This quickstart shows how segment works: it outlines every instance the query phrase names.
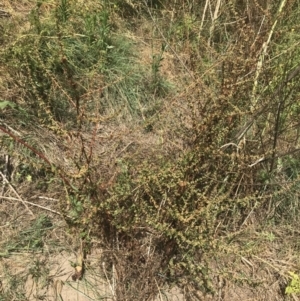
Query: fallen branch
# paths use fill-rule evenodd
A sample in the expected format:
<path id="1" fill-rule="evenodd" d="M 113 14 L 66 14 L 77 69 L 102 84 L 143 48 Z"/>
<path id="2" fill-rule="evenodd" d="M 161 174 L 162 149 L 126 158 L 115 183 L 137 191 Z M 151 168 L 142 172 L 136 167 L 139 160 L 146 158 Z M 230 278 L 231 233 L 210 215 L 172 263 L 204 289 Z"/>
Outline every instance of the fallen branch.
<path id="1" fill-rule="evenodd" d="M 17 197 L 16 201 L 17 199 L 18 201 L 22 202 L 25 207 L 30 213 L 33 217 L 34 216 L 33 212 L 30 210 L 26 203 L 17 192 L 7 179 L 5 175 L 1 172 L 0 173 L 1 177 L 2 176 L 4 182 L 9 185 L 10 188 L 14 193 Z M 1 196 L 1 198 L 5 198 L 6 197 Z"/>

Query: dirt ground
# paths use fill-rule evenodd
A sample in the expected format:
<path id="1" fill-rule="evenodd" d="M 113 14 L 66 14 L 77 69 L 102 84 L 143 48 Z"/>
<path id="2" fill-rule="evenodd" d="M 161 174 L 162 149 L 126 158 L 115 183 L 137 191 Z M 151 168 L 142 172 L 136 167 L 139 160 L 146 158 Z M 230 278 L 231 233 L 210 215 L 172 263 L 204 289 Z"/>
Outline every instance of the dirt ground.
<path id="1" fill-rule="evenodd" d="M 101 261 L 101 251 L 95 251 L 87 259 L 87 267 L 83 279 L 79 281 L 72 280 L 72 276 L 75 272 L 72 266 L 76 261 L 76 255 L 64 251 L 60 253 L 50 255 L 40 254 L 31 255 L 27 254 L 16 254 L 0 260 L 0 277 L 2 284 L 2 292 L 5 292 L 8 279 L 5 272 L 9 266 L 11 275 L 17 275 L 24 280 L 24 287 L 26 300 L 71 301 L 75 300 L 79 301 L 98 300 L 116 300 L 113 295 L 114 287 L 117 283 L 107 277 L 105 263 Z M 268 267 L 264 262 L 259 266 L 244 258 L 240 264 L 239 270 L 233 271 L 234 275 L 227 274 L 219 270 L 213 279 L 214 283 L 215 291 L 214 295 L 204 295 L 199 292 L 182 291 L 175 287 L 171 289 L 161 287 L 160 292 L 155 301 L 168 300 L 173 301 L 196 300 L 227 301 L 238 301 L 242 300 L 247 301 L 269 301 L 290 300 L 282 294 L 283 283 L 281 275 L 271 271 L 273 267 Z M 35 258 L 35 263 L 39 262 L 45 265 L 41 267 L 35 266 L 36 273 L 33 272 L 32 259 L 33 255 Z M 237 258 L 231 257 L 231 263 L 235 262 Z M 299 300 L 295 295 L 292 300 Z M 24 279 L 19 275 L 27 275 Z M 221 269 L 226 269 L 223 265 Z"/>

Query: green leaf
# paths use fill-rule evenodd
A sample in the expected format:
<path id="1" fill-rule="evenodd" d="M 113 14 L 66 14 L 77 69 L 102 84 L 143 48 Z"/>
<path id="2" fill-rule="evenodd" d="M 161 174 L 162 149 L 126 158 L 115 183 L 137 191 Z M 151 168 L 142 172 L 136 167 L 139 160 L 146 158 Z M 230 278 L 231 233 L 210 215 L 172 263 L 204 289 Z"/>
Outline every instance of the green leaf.
<path id="1" fill-rule="evenodd" d="M 300 292 L 300 280 L 298 275 L 292 272 L 289 272 L 292 278 L 290 284 L 286 287 L 285 292 L 287 294 L 299 294 Z"/>
<path id="2" fill-rule="evenodd" d="M 11 102 L 7 101 L 0 101 L 0 109 L 4 109 L 8 106 L 10 106 L 12 108 L 16 107 L 15 106 L 15 104 Z"/>

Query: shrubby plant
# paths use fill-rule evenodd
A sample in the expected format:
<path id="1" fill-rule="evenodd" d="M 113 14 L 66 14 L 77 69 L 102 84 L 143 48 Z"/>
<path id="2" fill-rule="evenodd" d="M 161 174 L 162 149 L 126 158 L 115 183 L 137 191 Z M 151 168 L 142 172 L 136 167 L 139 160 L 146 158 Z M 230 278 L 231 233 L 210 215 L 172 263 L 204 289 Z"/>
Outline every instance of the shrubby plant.
<path id="1" fill-rule="evenodd" d="M 109 267 L 109 277 L 114 278 L 117 270 L 118 280 L 114 291 L 116 300 L 149 300 L 165 285 L 177 285 L 185 288 L 190 297 L 198 298 L 194 292 L 214 293 L 214 288 L 206 256 L 207 252 L 217 252 L 222 237 L 240 230 L 254 211 L 260 220 L 271 219 L 291 201 L 278 206 L 279 199 L 286 195 L 286 187 L 298 187 L 298 167 L 294 155 L 298 150 L 298 88 L 297 81 L 299 74 L 298 49 L 292 29 L 297 26 L 295 11 L 299 11 L 296 1 L 286 1 L 266 7 L 263 1 L 257 1 L 249 6 L 248 2 L 220 1 L 210 4 L 210 13 L 207 3 L 167 2 L 121 4 L 117 2 L 77 2 L 62 0 L 54 2 L 38 2 L 29 16 L 29 26 L 16 36 L 14 43 L 4 42 L 0 64 L 7 74 L 6 85 L 12 87 L 12 95 L 7 94 L 1 103 L 9 121 L 27 131 L 36 126 L 49 135 L 49 147 L 15 136 L 10 130 L 3 128 L 14 141 L 32 154 L 25 157 L 36 169 L 43 167 L 45 176 L 59 178 L 65 190 L 65 197 L 60 203 L 61 212 L 73 232 L 84 240 L 84 256 L 90 250 L 90 237 L 100 238 L 103 249 L 108 250 L 104 255 Z M 115 38 L 119 14 L 138 12 L 153 23 L 156 37 L 163 40 L 162 47 L 149 66 L 150 76 L 143 68 L 138 69 L 125 38 Z M 176 60 L 176 70 L 184 70 L 182 78 L 177 79 L 181 86 L 177 94 L 165 88 L 161 65 L 166 52 Z"/>

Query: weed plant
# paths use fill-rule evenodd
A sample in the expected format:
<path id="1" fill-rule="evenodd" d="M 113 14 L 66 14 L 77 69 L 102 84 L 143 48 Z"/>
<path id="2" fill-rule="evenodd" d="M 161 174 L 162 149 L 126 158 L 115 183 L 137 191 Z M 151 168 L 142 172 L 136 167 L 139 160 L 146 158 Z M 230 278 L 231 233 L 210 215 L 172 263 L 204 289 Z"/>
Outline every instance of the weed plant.
<path id="1" fill-rule="evenodd" d="M 298 121 L 299 105 L 297 101 L 299 94 L 298 79 L 300 74 L 298 44 L 295 40 L 295 31 L 299 9 L 296 1 L 283 1 L 266 6 L 262 0 L 249 5 L 243 2 L 221 1 L 200 3 L 181 1 L 157 2 L 151 6 L 146 1 L 142 5 L 113 3 L 88 1 L 84 3 L 62 0 L 53 2 L 37 3 L 30 13 L 28 27 L 11 38 L 4 38 L 0 65 L 6 87 L 12 87 L 3 100 L 13 104 L 13 108 L 5 106 L 2 113 L 9 113 L 4 120 L 25 132 L 37 127 L 53 138 L 58 156 L 51 155 L 51 146 L 33 145 L 26 137 L 18 138 L 6 125 L 1 125 L 3 131 L 34 155 L 26 160 L 38 161 L 52 176 L 60 179 L 66 193 L 65 198 L 60 203 L 60 209 L 72 232 L 83 239 L 85 256 L 92 246 L 90 242 L 92 237 L 100 239 L 108 269 L 106 277 L 114 284 L 113 295 L 115 300 L 152 300 L 165 285 L 177 285 L 189 294 L 190 298 L 201 298 L 194 292 L 215 293 L 206 253 L 219 251 L 221 238 L 241 230 L 253 212 L 261 220 L 281 217 L 288 210 L 287 218 L 297 216 L 298 209 L 293 195 L 298 186 L 298 160 L 296 154 L 299 147 Z M 155 33 L 163 46 L 152 60 L 150 86 L 143 69 L 135 66 L 130 46 L 124 38 L 116 37 L 113 27 L 118 12 L 131 14 L 139 10 L 159 29 Z M 162 88 L 161 62 L 168 51 L 176 59 L 178 72 L 184 70 L 176 80 L 182 85 L 178 94 L 172 94 Z M 37 247 L 38 240 L 34 236 L 29 245 Z M 144 123 L 152 125 L 145 132 Z M 182 147 L 173 149 L 178 141 Z M 159 109 L 151 106 L 160 103 Z M 145 110 L 152 113 L 145 117 Z"/>

